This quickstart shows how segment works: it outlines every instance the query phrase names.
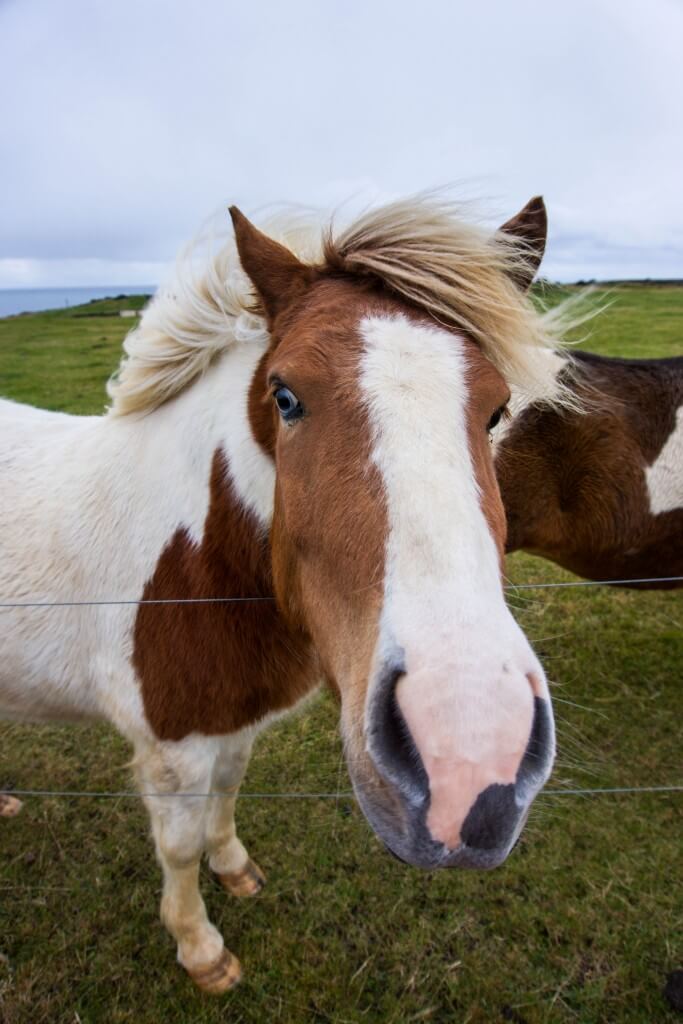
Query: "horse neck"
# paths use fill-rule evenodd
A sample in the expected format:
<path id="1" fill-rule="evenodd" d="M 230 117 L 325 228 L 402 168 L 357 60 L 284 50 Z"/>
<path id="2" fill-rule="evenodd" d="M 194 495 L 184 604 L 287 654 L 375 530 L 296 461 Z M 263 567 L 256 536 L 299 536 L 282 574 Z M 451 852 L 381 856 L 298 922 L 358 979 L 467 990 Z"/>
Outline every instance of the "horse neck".
<path id="1" fill-rule="evenodd" d="M 249 390 L 263 352 L 259 345 L 235 344 L 183 392 L 143 418 L 124 417 L 110 421 L 134 483 L 136 503 L 149 506 L 162 525 L 151 524 L 166 558 L 172 547 L 197 586 L 199 567 L 205 583 L 208 575 L 217 586 L 216 572 L 232 571 L 231 562 L 240 563 L 240 576 L 248 568 L 264 577 L 264 557 L 272 518 L 275 466 L 254 438 L 248 416 Z M 189 547 L 180 558 L 179 538 L 183 539 L 181 547 Z M 243 581 L 247 589 L 257 581 Z"/>

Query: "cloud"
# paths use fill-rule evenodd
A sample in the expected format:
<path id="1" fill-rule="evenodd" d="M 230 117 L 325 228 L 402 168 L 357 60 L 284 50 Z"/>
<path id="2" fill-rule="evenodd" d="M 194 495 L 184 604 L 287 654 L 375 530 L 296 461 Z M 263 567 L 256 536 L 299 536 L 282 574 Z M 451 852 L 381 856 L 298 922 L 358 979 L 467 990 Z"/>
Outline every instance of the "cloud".
<path id="1" fill-rule="evenodd" d="M 683 70 L 677 47 L 683 28 L 683 9 L 671 0 L 654 0 L 646 6 L 626 0 L 577 0 L 572 4 L 424 1 L 417 7 L 406 0 L 261 2 L 239 5 L 210 0 L 194 5 L 176 0 L 137 2 L 18 0 L 0 7 L 0 89 L 5 99 L 0 154 L 0 285 L 58 283 L 68 275 L 111 274 L 128 273 L 131 284 L 155 267 L 159 274 L 209 213 L 234 201 L 247 210 L 278 200 L 329 206 L 355 196 L 373 201 L 457 180 L 465 193 L 489 195 L 503 220 L 535 193 L 544 192 L 552 216 L 547 271 L 588 277 L 600 265 L 653 268 L 653 274 L 682 275 L 683 209 L 680 200 Z"/>
<path id="2" fill-rule="evenodd" d="M 121 289 L 131 285 L 155 286 L 169 277 L 173 265 L 157 261 L 135 261 L 92 258 L 88 259 L 0 259 L 0 288 L 13 289 L 46 287 L 113 286 Z"/>

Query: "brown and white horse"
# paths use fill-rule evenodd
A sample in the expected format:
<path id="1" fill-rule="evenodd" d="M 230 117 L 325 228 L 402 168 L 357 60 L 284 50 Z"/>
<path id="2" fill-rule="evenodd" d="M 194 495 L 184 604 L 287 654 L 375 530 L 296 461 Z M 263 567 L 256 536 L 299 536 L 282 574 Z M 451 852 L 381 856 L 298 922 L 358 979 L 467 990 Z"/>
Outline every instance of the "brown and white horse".
<path id="1" fill-rule="evenodd" d="M 507 517 L 507 553 L 521 549 L 546 558 L 588 579 L 621 581 L 683 576 L 683 357 L 649 360 L 609 358 L 577 350 L 551 356 L 559 376 L 577 400 L 576 406 L 553 407 L 544 402 L 527 404 L 522 395 L 511 404 L 513 410 L 493 433 L 495 469 Z M 638 588 L 680 588 L 680 579 L 631 585 Z"/>
<path id="2" fill-rule="evenodd" d="M 13 720 L 106 719 L 134 744 L 137 779 L 146 802 L 164 878 L 161 917 L 178 944 L 178 958 L 198 985 L 210 992 L 223 992 L 239 978 L 240 967 L 209 920 L 197 884 L 202 853 L 227 890 L 240 896 L 257 892 L 265 879 L 235 834 L 234 805 L 256 731 L 313 692 L 323 678 L 340 694 L 343 738 L 355 793 L 376 834 L 401 860 L 423 867 L 494 867 L 507 857 L 554 760 L 553 718 L 544 672 L 505 604 L 501 581 L 505 520 L 487 436 L 514 388 L 532 399 L 566 400 L 547 357 L 555 342 L 524 293 L 535 268 L 537 203 L 493 238 L 466 223 L 444 202 L 421 199 L 370 211 L 341 233 L 294 230 L 279 244 L 232 209 L 236 240 L 216 254 L 201 273 L 185 269 L 172 290 L 156 298 L 126 342 L 127 357 L 110 389 L 112 408 L 103 417 L 74 417 L 1 402 L 0 595 L 17 606 L 0 610 L 0 714 Z M 92 607 L 60 606 L 83 597 L 106 602 Z M 242 602 L 199 602 L 225 596 Z"/>

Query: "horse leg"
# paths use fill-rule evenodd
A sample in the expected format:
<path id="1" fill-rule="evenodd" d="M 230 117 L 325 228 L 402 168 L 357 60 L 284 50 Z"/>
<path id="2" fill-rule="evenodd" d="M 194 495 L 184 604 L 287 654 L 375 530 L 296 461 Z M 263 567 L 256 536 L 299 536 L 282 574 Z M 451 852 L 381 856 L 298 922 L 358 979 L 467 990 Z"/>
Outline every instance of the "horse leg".
<path id="1" fill-rule="evenodd" d="M 178 960 L 199 987 L 213 994 L 225 992 L 240 980 L 240 962 L 225 948 L 222 936 L 209 920 L 199 889 L 199 867 L 203 850 L 207 811 L 207 801 L 216 746 L 194 742 L 159 744 L 142 754 L 137 753 L 135 761 L 137 778 L 150 815 L 157 856 L 163 871 L 163 893 L 161 901 L 161 920 L 176 941 Z"/>
<path id="2" fill-rule="evenodd" d="M 254 895 L 260 891 L 265 883 L 265 876 L 256 863 L 251 859 L 236 833 L 234 814 L 238 790 L 246 769 L 251 752 L 252 738 L 241 738 L 237 735 L 224 740 L 214 766 L 211 788 L 212 792 L 207 813 L 205 846 L 211 868 L 225 889 L 233 895 L 240 897 Z"/>

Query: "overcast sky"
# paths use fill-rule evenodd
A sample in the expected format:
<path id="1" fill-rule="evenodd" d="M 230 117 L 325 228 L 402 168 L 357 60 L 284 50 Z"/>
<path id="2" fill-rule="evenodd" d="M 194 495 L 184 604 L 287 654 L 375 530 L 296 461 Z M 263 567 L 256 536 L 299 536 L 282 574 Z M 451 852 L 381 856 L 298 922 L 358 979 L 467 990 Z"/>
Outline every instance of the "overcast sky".
<path id="1" fill-rule="evenodd" d="M 157 283 L 182 244 L 211 212 L 234 201 L 248 213 L 264 203 L 283 200 L 330 206 L 353 195 L 372 202 L 455 181 L 466 196 L 483 196 L 503 220 L 537 192 L 545 195 L 552 227 L 544 273 L 556 279 L 683 275 L 683 4 L 678 0 L 573 0 L 569 3 L 488 0 L 182 0 L 0 0 L 0 287 Z"/>

